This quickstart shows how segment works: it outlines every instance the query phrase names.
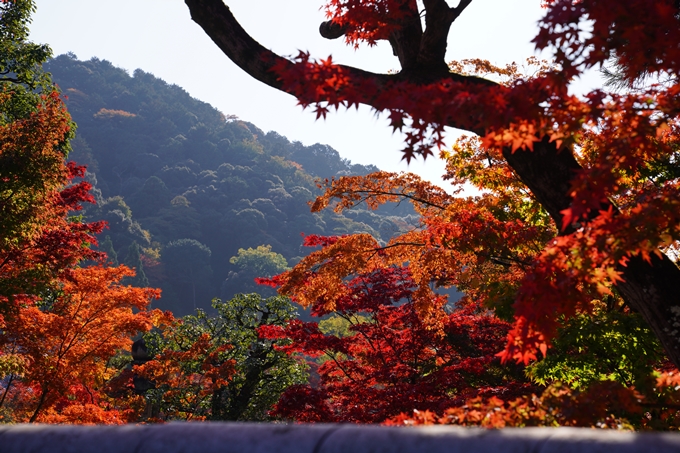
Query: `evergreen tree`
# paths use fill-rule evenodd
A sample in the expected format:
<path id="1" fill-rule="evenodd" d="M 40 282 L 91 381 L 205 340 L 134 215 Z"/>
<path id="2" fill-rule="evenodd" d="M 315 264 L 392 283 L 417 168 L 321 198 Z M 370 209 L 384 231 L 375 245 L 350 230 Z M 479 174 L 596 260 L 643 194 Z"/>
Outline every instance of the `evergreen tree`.
<path id="1" fill-rule="evenodd" d="M 117 254 L 113 246 L 113 244 L 109 235 L 106 235 L 103 241 L 99 242 L 99 251 L 106 253 L 108 258 L 108 262 L 112 266 L 118 266 L 118 261 Z"/>
<path id="2" fill-rule="evenodd" d="M 123 282 L 126 284 L 137 287 L 149 287 L 149 282 L 144 272 L 141 257 L 139 244 L 135 240 L 130 244 L 124 263 L 125 265 L 136 271 L 136 275 L 133 277 L 127 277 Z"/>

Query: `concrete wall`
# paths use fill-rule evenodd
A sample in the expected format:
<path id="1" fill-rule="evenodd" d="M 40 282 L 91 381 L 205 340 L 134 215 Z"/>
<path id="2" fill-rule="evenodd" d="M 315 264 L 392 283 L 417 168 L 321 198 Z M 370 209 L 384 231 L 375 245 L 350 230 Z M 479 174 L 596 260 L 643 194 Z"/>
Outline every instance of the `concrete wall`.
<path id="1" fill-rule="evenodd" d="M 96 426 L 90 427 L 41 425 L 0 425 L 0 453 L 232 453 L 465 453 L 563 453 L 629 453 L 633 452 L 680 453 L 680 434 L 669 433 L 651 434 L 568 428 L 534 428 L 495 430 L 470 429 L 454 427 L 426 427 L 410 428 L 346 425 L 301 425 L 234 423 L 172 423 L 163 425 Z"/>

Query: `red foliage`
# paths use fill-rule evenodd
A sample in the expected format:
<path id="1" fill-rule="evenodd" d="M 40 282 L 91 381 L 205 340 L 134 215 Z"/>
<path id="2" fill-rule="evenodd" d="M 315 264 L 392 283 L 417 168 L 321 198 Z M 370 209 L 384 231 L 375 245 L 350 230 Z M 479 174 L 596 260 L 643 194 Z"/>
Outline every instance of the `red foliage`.
<path id="1" fill-rule="evenodd" d="M 302 245 L 308 247 L 324 247 L 329 246 L 337 242 L 341 238 L 347 236 L 332 236 L 308 235 L 303 235 L 303 241 Z"/>
<path id="2" fill-rule="evenodd" d="M 316 322 L 293 321 L 286 327 L 260 329 L 260 335 L 267 338 L 288 338 L 293 341 L 280 349 L 326 360 L 318 367 L 319 381 L 315 385 L 295 386 L 286 391 L 272 413 L 277 416 L 302 421 L 375 423 L 383 421 L 404 411 L 409 412 L 415 408 L 441 411 L 476 396 L 512 398 L 530 391 L 532 387 L 524 381 L 518 368 L 503 368 L 495 355 L 508 331 L 509 325 L 473 303 L 448 315 L 441 311 L 435 316 L 424 320 L 417 314 L 412 295 L 416 287 L 407 268 L 391 268 L 358 275 L 345 283 L 345 292 L 335 300 L 333 310 L 328 310 L 328 304 L 319 302 L 312 305 L 312 315 L 321 316 L 334 312 L 348 326 L 347 336 L 323 334 Z"/>
<path id="3" fill-rule="evenodd" d="M 583 0 L 549 0 L 535 40 L 537 48 L 554 50 L 555 66 L 532 77 L 519 77 L 503 85 L 463 76 L 432 75 L 432 83 L 414 67 L 404 66 L 407 57 L 399 53 L 403 71 L 388 80 L 333 63 L 332 58 L 316 61 L 302 51 L 292 63 L 280 61 L 272 68 L 279 74 L 284 90 L 296 96 L 303 107 L 314 105 L 318 116 L 325 116 L 329 108 L 350 107 L 364 102 L 379 112 L 386 112 L 393 128 L 406 132 L 405 159 L 432 154 L 431 148 L 442 145 L 445 125 L 479 133 L 482 148 L 511 160 L 514 153 L 534 150 L 536 143 L 553 143 L 565 153 L 574 153 L 582 167 L 568 176 L 565 208 L 550 213 L 563 235 L 545 244 L 544 250 L 532 258 L 532 268 L 526 271 L 516 295 L 516 322 L 502 357 L 524 361 L 532 360 L 554 334 L 556 314 L 569 316 L 579 310 L 586 310 L 593 299 L 611 292 L 610 288 L 631 280 L 623 277 L 630 259 L 639 256 L 651 264 L 653 255 L 661 257 L 665 247 L 676 247 L 680 238 L 680 187 L 676 173 L 659 178 L 658 162 L 677 167 L 680 51 L 677 2 L 670 0 Z M 397 54 L 407 45 L 408 26 L 417 3 L 405 0 L 361 1 L 327 1 L 326 12 L 334 24 L 342 29 L 349 44 L 389 40 Z M 569 84 L 584 71 L 595 66 L 614 64 L 621 83 L 637 88 L 621 94 L 596 90 L 581 98 L 569 94 Z M 427 32 L 437 33 L 437 7 L 454 20 L 468 1 L 455 8 L 440 6 L 445 2 L 428 2 L 424 10 L 426 27 L 421 42 L 434 46 Z M 541 186 L 540 177 L 513 167 L 532 189 Z M 543 188 L 536 198 L 549 210 L 551 195 Z M 437 50 L 421 46 L 416 65 Z M 663 341 L 677 366 L 677 352 L 669 350 L 670 338 Z M 663 338 L 663 328 L 650 318 L 654 330 Z M 667 312 L 672 301 L 654 302 Z M 436 72 L 436 66 L 419 69 Z M 446 234 L 451 227 L 439 224 Z M 646 302 L 626 300 L 634 305 Z"/>

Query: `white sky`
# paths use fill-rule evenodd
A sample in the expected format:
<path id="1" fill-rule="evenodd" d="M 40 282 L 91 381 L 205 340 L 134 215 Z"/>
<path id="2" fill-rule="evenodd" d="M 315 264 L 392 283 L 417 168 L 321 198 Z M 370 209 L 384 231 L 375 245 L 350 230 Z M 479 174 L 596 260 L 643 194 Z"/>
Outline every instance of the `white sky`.
<path id="1" fill-rule="evenodd" d="M 401 136 L 392 134 L 385 117 L 377 118 L 369 108 L 332 113 L 324 120 L 315 121 L 314 114 L 297 106 L 294 98 L 255 81 L 232 63 L 190 18 L 188 9 L 182 0 L 37 0 L 38 10 L 31 27 L 33 41 L 50 44 L 56 55 L 72 51 L 81 61 L 97 56 L 131 72 L 138 68 L 185 89 L 194 97 L 211 104 L 225 114 L 233 114 L 256 125 L 265 131 L 274 130 L 291 140 L 310 145 L 318 142 L 329 144 L 354 163 L 373 164 L 384 170 L 392 171 L 409 170 L 438 183 L 444 165 L 436 159 L 412 163 L 409 167 L 401 160 Z M 321 0 L 225 0 L 238 20 L 251 35 L 263 45 L 282 55 L 296 55 L 299 49 L 309 51 L 315 58 L 324 58 L 332 54 L 335 61 L 378 72 L 399 68 L 387 43 L 373 48 L 363 47 L 356 51 L 345 46 L 342 40 L 328 41 L 318 35 L 318 26 L 324 19 Z M 540 0 L 475 0 L 454 23 L 449 41 L 447 59 L 483 58 L 497 64 L 522 61 L 535 53 L 531 41 L 536 32 L 536 22 L 541 16 Z"/>

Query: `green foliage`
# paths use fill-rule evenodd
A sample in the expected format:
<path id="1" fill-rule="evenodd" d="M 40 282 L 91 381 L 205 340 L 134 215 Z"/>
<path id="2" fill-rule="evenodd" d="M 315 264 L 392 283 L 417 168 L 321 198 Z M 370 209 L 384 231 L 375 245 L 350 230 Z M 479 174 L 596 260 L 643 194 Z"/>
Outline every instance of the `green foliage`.
<path id="1" fill-rule="evenodd" d="M 336 313 L 326 319 L 320 320 L 318 323 L 319 329 L 323 334 L 335 336 L 341 338 L 350 336 L 356 334 L 349 329 L 355 325 L 365 323 L 370 321 L 370 317 L 356 314 L 341 315 Z"/>
<path id="2" fill-rule="evenodd" d="M 592 315 L 583 314 L 574 317 L 565 322 L 544 359 L 527 367 L 527 374 L 535 382 L 544 385 L 557 381 L 564 383 L 575 389 L 586 388 L 594 382 L 612 380 L 627 386 L 642 387 L 653 373 L 653 366 L 663 358 L 663 353 L 658 341 L 639 315 L 624 313 L 617 310 L 609 311 L 601 310 Z"/>
<path id="3" fill-rule="evenodd" d="M 272 245 L 261 245 L 255 248 L 239 249 L 237 255 L 231 257 L 229 263 L 237 270 L 229 272 L 221 287 L 221 297 L 225 299 L 229 298 L 243 290 L 250 292 L 257 292 L 266 296 L 272 296 L 276 294 L 272 288 L 256 285 L 255 278 L 270 277 L 276 275 L 289 269 L 287 261 L 283 255 L 272 251 Z"/>
<path id="4" fill-rule="evenodd" d="M 109 235 L 106 235 L 104 240 L 99 242 L 98 249 L 106 254 L 108 258 L 108 262 L 113 266 L 118 266 L 118 259 L 117 254 L 114 248 L 113 249 L 113 244 Z"/>
<path id="5" fill-rule="evenodd" d="M 116 196 L 103 201 L 103 203 L 88 211 L 88 218 L 95 218 L 107 221 L 108 225 L 107 233 L 110 235 L 113 246 L 117 253 L 122 256 L 126 255 L 126 250 L 133 241 L 136 241 L 144 246 L 150 245 L 150 235 L 139 223 L 132 218 L 132 212 L 125 202 L 122 197 Z"/>
<path id="6" fill-rule="evenodd" d="M 31 21 L 31 15 L 36 9 L 34 0 L 13 0 L 0 2 L 0 83 L 24 84 L 31 90 L 39 87 L 49 91 L 53 89 L 49 75 L 42 70 L 42 64 L 51 57 L 51 49 L 46 45 L 36 44 L 28 41 L 29 30 L 28 25 Z"/>
<path id="7" fill-rule="evenodd" d="M 282 326 L 297 316 L 294 308 L 288 299 L 280 296 L 264 299 L 256 294 L 241 294 L 228 301 L 213 300 L 213 308 L 218 312 L 217 316 L 209 316 L 200 309 L 196 314 L 184 317 L 180 325 L 169 334 L 158 331 L 144 335 L 145 342 L 152 357 L 167 351 L 189 351 L 202 335 L 209 335 L 210 351 L 227 346 L 218 356 L 217 362 L 224 363 L 234 359 L 236 372 L 226 385 L 215 390 L 196 407 L 184 409 L 194 411 L 193 416 L 216 420 L 264 421 L 269 419 L 268 412 L 277 401 L 282 392 L 291 385 L 305 383 L 307 378 L 306 366 L 301 362 L 276 349 L 275 345 L 278 340 L 267 340 L 260 338 L 257 331 L 260 326 L 269 325 Z M 177 406 L 182 404 L 182 391 L 191 392 L 190 388 L 180 389 L 176 392 L 169 392 L 169 388 L 160 383 L 156 389 L 148 392 L 147 396 L 163 413 L 177 412 Z M 180 365 L 186 375 L 203 373 L 200 360 L 188 360 Z"/>
<path id="8" fill-rule="evenodd" d="M 156 176 L 151 176 L 145 181 L 143 185 L 136 193 L 129 197 L 131 206 L 139 218 L 151 216 L 157 213 L 160 209 L 170 206 L 170 193 L 163 180 Z"/>
<path id="9" fill-rule="evenodd" d="M 240 272 L 244 272 L 259 277 L 271 277 L 289 269 L 286 259 L 280 254 L 271 251 L 271 245 L 261 245 L 256 248 L 239 249 L 237 255 L 230 258 L 230 263 L 236 266 Z"/>

